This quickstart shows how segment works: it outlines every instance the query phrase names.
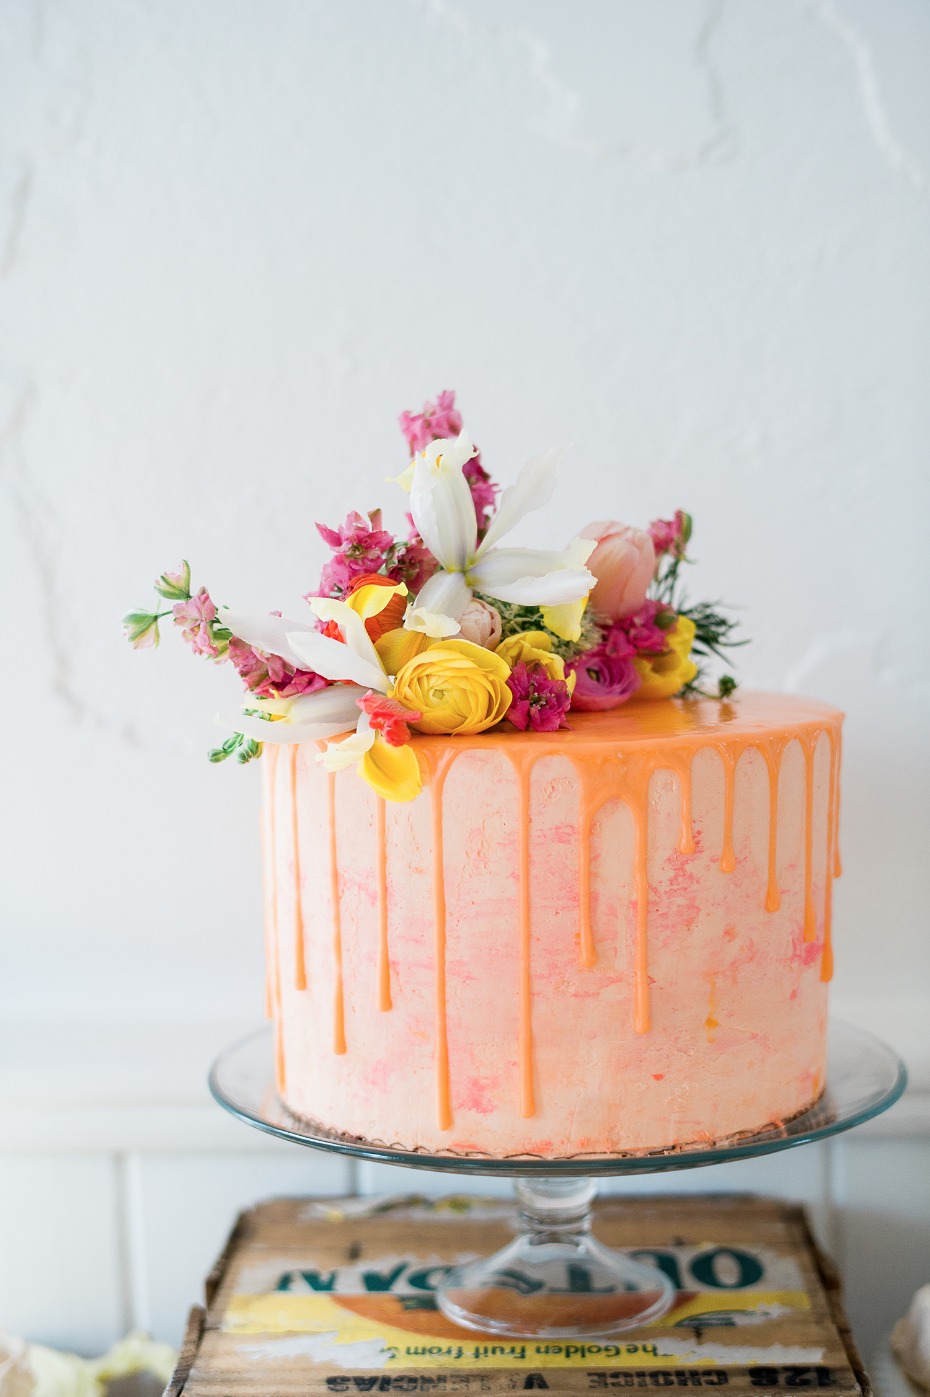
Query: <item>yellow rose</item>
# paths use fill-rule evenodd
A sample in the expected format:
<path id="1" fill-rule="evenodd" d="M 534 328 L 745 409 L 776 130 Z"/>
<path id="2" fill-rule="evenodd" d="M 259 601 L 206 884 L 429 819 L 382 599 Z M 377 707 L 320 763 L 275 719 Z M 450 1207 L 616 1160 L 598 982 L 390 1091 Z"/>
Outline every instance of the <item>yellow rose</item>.
<path id="1" fill-rule="evenodd" d="M 697 673 L 697 667 L 689 657 L 695 634 L 694 621 L 679 615 L 675 629 L 668 633 L 669 652 L 661 655 L 635 658 L 634 664 L 642 682 L 634 697 L 652 699 L 672 697 L 686 684 L 693 680 Z"/>
<path id="2" fill-rule="evenodd" d="M 575 678 L 574 672 L 566 675 L 562 658 L 557 654 L 552 652 L 552 637 L 541 631 L 528 631 L 515 635 L 500 643 L 495 653 L 503 659 L 511 669 L 522 662 L 528 665 L 538 664 L 542 665 L 550 679 L 566 682 L 570 694 L 574 688 Z"/>
<path id="3" fill-rule="evenodd" d="M 397 673 L 391 696 L 407 707 L 422 712 L 422 719 L 410 725 L 424 734 L 450 734 L 467 735 L 481 732 L 502 720 L 513 698 L 507 684 L 511 669 L 497 654 L 471 642 L 452 639 L 432 644 L 428 649 L 407 661 Z"/>

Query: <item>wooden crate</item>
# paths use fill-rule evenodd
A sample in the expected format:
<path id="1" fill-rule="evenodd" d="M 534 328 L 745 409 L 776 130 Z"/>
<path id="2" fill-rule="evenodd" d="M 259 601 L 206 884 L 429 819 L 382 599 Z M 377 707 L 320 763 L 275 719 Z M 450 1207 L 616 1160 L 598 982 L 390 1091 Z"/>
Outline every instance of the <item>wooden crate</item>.
<path id="1" fill-rule="evenodd" d="M 452 1325 L 436 1308 L 432 1293 L 445 1265 L 498 1248 L 512 1236 L 513 1207 L 487 1199 L 279 1199 L 243 1213 L 206 1284 L 206 1307 L 193 1310 L 169 1397 L 247 1397 L 369 1393 L 494 1394 L 535 1389 L 571 1394 L 641 1389 L 726 1387 L 735 1394 L 784 1394 L 797 1389 L 870 1397 L 871 1388 L 845 1322 L 836 1272 L 814 1243 L 803 1209 L 779 1201 L 746 1197 L 664 1197 L 603 1200 L 596 1205 L 595 1230 L 601 1241 L 650 1257 L 674 1278 L 679 1292 L 675 1306 L 657 1322 L 599 1342 L 583 1340 L 492 1339 Z"/>

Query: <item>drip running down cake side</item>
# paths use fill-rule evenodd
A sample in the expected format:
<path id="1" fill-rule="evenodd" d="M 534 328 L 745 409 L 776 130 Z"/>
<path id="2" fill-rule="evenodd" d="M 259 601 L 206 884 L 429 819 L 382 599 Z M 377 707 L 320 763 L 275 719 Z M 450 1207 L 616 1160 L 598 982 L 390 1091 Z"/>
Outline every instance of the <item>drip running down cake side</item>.
<path id="1" fill-rule="evenodd" d="M 530 734 L 501 728 L 472 738 L 420 737 L 413 740 L 425 788 L 410 804 L 387 803 L 351 772 L 327 773 L 316 760 L 315 743 L 269 752 L 265 763 L 264 832 L 269 1013 L 274 1017 L 278 1093 L 296 1115 L 345 1134 L 410 1150 L 555 1158 L 710 1143 L 779 1122 L 809 1107 L 824 1089 L 827 983 L 832 974 L 831 889 L 837 871 L 841 714 L 799 698 L 743 693 L 731 700 L 675 699 L 574 716 L 570 730 Z"/>

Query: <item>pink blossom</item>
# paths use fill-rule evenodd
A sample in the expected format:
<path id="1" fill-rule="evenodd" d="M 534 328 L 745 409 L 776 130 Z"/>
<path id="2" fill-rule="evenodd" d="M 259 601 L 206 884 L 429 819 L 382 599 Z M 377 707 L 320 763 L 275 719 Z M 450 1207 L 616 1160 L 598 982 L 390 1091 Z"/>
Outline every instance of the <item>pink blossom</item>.
<path id="1" fill-rule="evenodd" d="M 195 653 L 212 658 L 218 658 L 220 653 L 212 633 L 212 624 L 216 618 L 216 608 L 205 588 L 201 587 L 199 591 L 188 600 L 176 603 L 173 608 L 174 623 L 181 626 L 184 637 Z"/>
<path id="2" fill-rule="evenodd" d="M 635 652 L 655 655 L 664 653 L 669 648 L 668 635 L 677 627 L 677 615 L 667 604 L 648 599 L 637 611 L 617 622 L 606 632 L 609 637 L 624 637 Z"/>
<path id="3" fill-rule="evenodd" d="M 633 662 L 633 648 L 623 634 L 610 632 L 601 645 L 584 653 L 566 664 L 566 670 L 575 674 L 576 680 L 571 700 L 572 707 L 581 711 L 599 711 L 615 708 L 628 700 L 639 685 L 640 679 Z"/>
<path id="4" fill-rule="evenodd" d="M 421 414 L 415 415 L 405 411 L 400 414 L 399 424 L 404 435 L 411 455 L 422 451 L 432 440 L 456 437 L 462 429 L 462 416 L 455 407 L 455 391 L 447 390 L 439 394 L 435 403 L 426 403 Z"/>
<path id="5" fill-rule="evenodd" d="M 655 553 L 650 534 L 615 521 L 598 521 L 581 530 L 581 537 L 595 540 L 597 545 L 587 561 L 588 568 L 595 575 L 597 582 L 591 593 L 591 603 L 596 613 L 610 621 L 617 621 L 641 607 L 646 598 L 646 593 L 655 571 Z"/>
<path id="6" fill-rule="evenodd" d="M 479 536 L 483 534 L 490 521 L 489 517 L 494 508 L 498 489 L 481 463 L 480 455 L 470 459 L 463 467 L 463 473 L 468 481 L 478 523 Z"/>
<path id="7" fill-rule="evenodd" d="M 263 653 L 248 645 L 237 637 L 232 637 L 229 642 L 228 656 L 248 690 L 259 697 L 274 698 L 287 698 L 306 693 L 314 693 L 327 686 L 329 681 L 314 672 L 297 669 L 278 656 Z"/>
<path id="8" fill-rule="evenodd" d="M 421 712 L 406 707 L 397 701 L 380 694 L 370 692 L 357 700 L 359 708 L 368 715 L 372 729 L 381 735 L 390 746 L 400 746 L 409 741 L 410 734 L 408 725 L 419 721 L 423 716 Z"/>
<path id="9" fill-rule="evenodd" d="M 565 715 L 571 703 L 567 685 L 563 680 L 552 679 L 542 664 L 528 664 L 521 661 L 513 669 L 507 681 L 513 697 L 506 716 L 511 723 L 520 730 L 532 729 L 536 731 L 552 732 L 567 726 Z"/>
<path id="10" fill-rule="evenodd" d="M 321 536 L 333 551 L 334 557 L 324 565 L 319 592 L 310 595 L 343 594 L 357 576 L 378 571 L 384 564 L 387 553 L 394 543 L 393 535 L 381 528 L 381 510 L 374 510 L 366 517 L 353 510 L 336 530 L 317 522 L 316 527 Z"/>
<path id="11" fill-rule="evenodd" d="M 502 623 L 500 615 L 495 607 L 477 598 L 472 598 L 459 618 L 461 630 L 456 639 L 466 640 L 493 651 L 501 639 Z"/>
<path id="12" fill-rule="evenodd" d="M 407 541 L 395 543 L 388 560 L 385 575 L 393 581 L 405 583 L 411 593 L 415 595 L 438 568 L 439 564 L 414 528 Z"/>
<path id="13" fill-rule="evenodd" d="M 691 518 L 685 512 L 679 509 L 672 520 L 655 519 L 649 526 L 649 533 L 657 558 L 669 553 L 680 559 L 684 557 L 686 545 L 690 537 L 691 529 Z"/>

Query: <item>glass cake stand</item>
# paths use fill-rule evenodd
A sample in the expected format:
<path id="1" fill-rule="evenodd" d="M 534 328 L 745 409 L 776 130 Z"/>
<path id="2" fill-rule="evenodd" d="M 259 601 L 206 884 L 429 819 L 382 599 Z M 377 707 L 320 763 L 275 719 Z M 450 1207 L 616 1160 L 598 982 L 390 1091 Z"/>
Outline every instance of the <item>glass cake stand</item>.
<path id="1" fill-rule="evenodd" d="M 293 1143 L 377 1162 L 477 1176 L 515 1177 L 519 1222 L 516 1238 L 493 1255 L 453 1268 L 435 1293 L 438 1306 L 446 1317 L 468 1328 L 497 1335 L 543 1338 L 603 1336 L 641 1326 L 659 1317 L 671 1306 L 676 1289 L 662 1270 L 599 1243 L 591 1234 L 591 1205 L 599 1177 L 657 1173 L 746 1159 L 822 1140 L 863 1123 L 889 1108 L 903 1094 L 907 1080 L 905 1066 L 888 1046 L 861 1029 L 834 1020 L 829 1028 L 827 1088 L 812 1109 L 779 1126 L 714 1147 L 695 1146 L 663 1151 L 550 1159 L 532 1156 L 494 1157 L 407 1151 L 333 1133 L 297 1118 L 279 1101 L 274 1084 L 272 1029 L 267 1027 L 224 1051 L 212 1066 L 208 1083 L 216 1101 L 241 1121 Z"/>

